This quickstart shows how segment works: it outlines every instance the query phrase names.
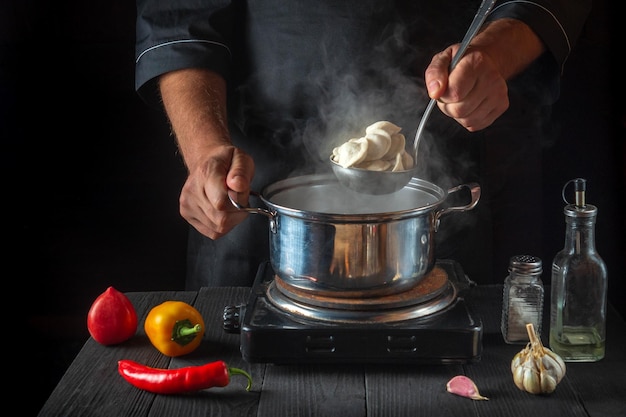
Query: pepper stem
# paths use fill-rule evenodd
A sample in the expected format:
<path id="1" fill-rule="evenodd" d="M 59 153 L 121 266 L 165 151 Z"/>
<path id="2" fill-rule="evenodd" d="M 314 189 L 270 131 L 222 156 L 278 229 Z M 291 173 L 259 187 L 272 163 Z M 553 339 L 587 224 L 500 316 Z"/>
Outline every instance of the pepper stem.
<path id="1" fill-rule="evenodd" d="M 239 368 L 237 368 L 229 367 L 228 370 L 230 375 L 242 375 L 246 377 L 247 378 L 247 382 L 246 391 L 250 391 L 252 384 L 252 378 L 250 374 L 244 370 Z"/>
<path id="2" fill-rule="evenodd" d="M 199 324 L 194 325 L 196 326 L 190 327 L 181 327 L 177 330 L 179 330 L 178 335 L 181 336 L 195 335 L 199 333 L 201 330 L 201 325 Z"/>
<path id="3" fill-rule="evenodd" d="M 177 343 L 182 346 L 184 346 L 192 342 L 196 337 L 202 330 L 202 326 L 200 324 L 192 325 L 191 321 L 187 319 L 177 321 L 173 327 L 171 340 Z"/>

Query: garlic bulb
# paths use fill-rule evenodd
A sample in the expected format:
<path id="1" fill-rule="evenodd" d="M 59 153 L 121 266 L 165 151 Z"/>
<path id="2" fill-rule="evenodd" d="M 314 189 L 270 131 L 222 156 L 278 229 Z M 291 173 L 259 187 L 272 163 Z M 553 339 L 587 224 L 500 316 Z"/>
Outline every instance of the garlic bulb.
<path id="1" fill-rule="evenodd" d="M 532 322 L 526 325 L 530 341 L 523 350 L 516 354 L 511 363 L 511 369 L 515 385 L 521 390 L 534 394 L 547 394 L 553 392 L 556 388 L 557 384 L 561 381 L 565 374 L 566 368 L 565 364 L 561 357 L 548 348 L 544 347 L 540 340 L 536 334 Z"/>

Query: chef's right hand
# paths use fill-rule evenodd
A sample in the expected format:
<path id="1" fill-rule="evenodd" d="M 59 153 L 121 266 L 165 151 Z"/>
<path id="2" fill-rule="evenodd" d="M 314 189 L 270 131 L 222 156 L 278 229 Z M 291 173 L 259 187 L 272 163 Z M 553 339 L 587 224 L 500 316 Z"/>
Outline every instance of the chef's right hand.
<path id="1" fill-rule="evenodd" d="M 254 174 L 254 162 L 251 156 L 240 149 L 230 145 L 220 145 L 211 149 L 203 156 L 195 159 L 193 166 L 188 166 L 189 173 L 180 195 L 180 213 L 194 228 L 204 235 L 212 239 L 218 239 L 226 234 L 247 217 L 248 213 L 235 207 L 229 199 L 228 194 L 229 189 L 235 191 L 238 196 L 238 201 L 243 207 L 247 205 L 251 182 Z"/>

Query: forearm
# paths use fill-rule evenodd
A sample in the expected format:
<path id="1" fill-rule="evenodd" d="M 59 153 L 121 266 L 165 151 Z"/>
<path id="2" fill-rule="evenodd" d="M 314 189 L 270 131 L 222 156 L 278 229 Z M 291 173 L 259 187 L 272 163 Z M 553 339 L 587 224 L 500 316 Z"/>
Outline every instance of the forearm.
<path id="1" fill-rule="evenodd" d="M 497 66 L 501 75 L 505 80 L 509 80 L 524 70 L 546 50 L 545 46 L 539 37 L 535 34 L 531 28 L 521 21 L 513 19 L 504 18 L 487 23 L 485 27 L 475 38 L 472 42 L 470 47 L 481 48 L 493 59 Z"/>
<path id="2" fill-rule="evenodd" d="M 185 69 L 164 74 L 160 77 L 159 84 L 162 100 L 178 144 L 179 149 L 188 168 L 195 166 L 195 161 L 212 148 L 219 145 L 227 145 L 231 143 L 228 130 L 226 106 L 226 84 L 222 77 L 210 71 L 199 69 Z"/>
<path id="3" fill-rule="evenodd" d="M 505 18 L 512 18 L 526 23 L 539 37 L 545 45 L 547 50 L 554 59 L 557 67 L 562 68 L 566 60 L 583 29 L 586 20 L 592 6 L 592 0 L 498 0 L 494 8 L 488 17 L 488 21 L 493 21 Z"/>

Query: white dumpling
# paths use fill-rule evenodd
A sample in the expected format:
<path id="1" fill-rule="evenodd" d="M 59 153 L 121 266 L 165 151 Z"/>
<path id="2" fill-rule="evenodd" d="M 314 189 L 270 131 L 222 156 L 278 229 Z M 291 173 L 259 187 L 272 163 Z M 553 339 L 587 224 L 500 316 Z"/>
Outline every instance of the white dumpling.
<path id="1" fill-rule="evenodd" d="M 353 166 L 363 161 L 367 155 L 368 147 L 368 141 L 364 138 L 353 138 L 333 150 L 334 160 L 340 165 L 345 168 Z"/>
<path id="2" fill-rule="evenodd" d="M 387 153 L 391 145 L 391 138 L 389 134 L 383 130 L 377 130 L 366 134 L 365 138 L 368 140 L 368 145 L 367 154 L 364 160 L 367 161 L 380 160 Z"/>
<path id="3" fill-rule="evenodd" d="M 397 153 L 394 160 L 393 161 L 393 165 L 391 169 L 391 171 L 403 171 L 404 169 L 402 154 L 401 153 Z"/>
<path id="4" fill-rule="evenodd" d="M 413 156 L 408 153 L 405 149 L 401 154 L 402 159 L 402 163 L 404 167 L 405 170 L 413 168 L 414 164 Z"/>
<path id="5" fill-rule="evenodd" d="M 355 167 L 372 171 L 388 171 L 392 167 L 391 163 L 385 160 L 378 159 L 380 160 L 364 161 L 357 165 Z"/>
<path id="6" fill-rule="evenodd" d="M 402 153 L 405 149 L 406 144 L 406 140 L 404 135 L 400 133 L 396 133 L 391 136 L 391 140 L 390 147 L 386 154 L 382 157 L 385 159 L 394 159 L 397 155 Z"/>
<path id="7" fill-rule="evenodd" d="M 377 129 L 380 129 L 386 132 L 391 136 L 400 132 L 402 128 L 390 122 L 386 121 L 378 121 L 366 127 L 366 134 Z"/>
<path id="8" fill-rule="evenodd" d="M 405 150 L 406 138 L 401 132 L 400 127 L 388 121 L 378 121 L 366 127 L 366 136 L 359 138 L 353 138 L 333 149 L 331 159 L 345 168 L 352 167 L 377 171 L 399 171 L 413 168 L 413 157 Z"/>

